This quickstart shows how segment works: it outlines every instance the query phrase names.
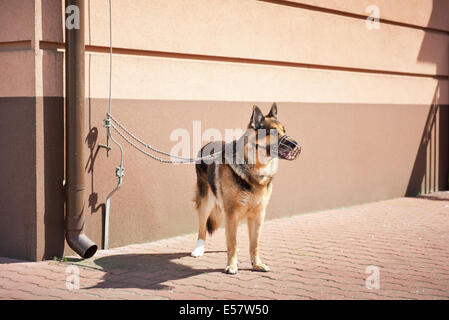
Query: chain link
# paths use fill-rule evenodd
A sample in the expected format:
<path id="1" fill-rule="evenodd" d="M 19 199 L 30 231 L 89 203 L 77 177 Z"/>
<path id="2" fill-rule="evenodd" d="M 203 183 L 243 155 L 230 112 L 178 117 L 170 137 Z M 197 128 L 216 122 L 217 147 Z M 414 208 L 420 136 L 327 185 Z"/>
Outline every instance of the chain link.
<path id="1" fill-rule="evenodd" d="M 160 158 L 146 151 L 141 149 L 138 145 L 133 142 L 125 135 L 111 122 L 111 128 L 118 134 L 128 143 L 136 149 L 145 155 L 153 159 L 162 163 L 171 163 L 175 164 L 186 163 L 190 163 L 214 159 L 221 155 L 222 151 L 217 152 L 206 156 L 193 158 L 187 158 L 178 156 L 159 150 L 144 142 L 132 133 L 127 129 L 110 114 L 108 112 L 107 116 L 132 138 L 143 146 L 155 152 L 172 158 L 176 158 L 178 160 L 169 160 Z"/>

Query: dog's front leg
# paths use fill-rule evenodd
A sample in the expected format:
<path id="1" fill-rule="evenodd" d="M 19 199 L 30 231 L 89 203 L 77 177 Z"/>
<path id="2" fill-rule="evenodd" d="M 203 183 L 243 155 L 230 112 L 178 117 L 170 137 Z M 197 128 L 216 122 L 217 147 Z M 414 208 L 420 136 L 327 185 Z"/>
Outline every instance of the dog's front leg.
<path id="1" fill-rule="evenodd" d="M 258 271 L 268 272 L 270 270 L 268 266 L 263 263 L 262 262 L 259 256 L 258 248 L 260 236 L 261 228 L 264 219 L 265 213 L 264 209 L 259 212 L 259 213 L 252 217 L 248 217 L 247 221 L 250 244 L 250 257 L 253 270 Z"/>
<path id="2" fill-rule="evenodd" d="M 237 236 L 238 220 L 236 215 L 232 215 L 226 214 L 226 224 L 225 226 L 226 230 L 227 252 L 227 265 L 224 272 L 231 274 L 236 274 L 238 271 L 237 245 Z"/>

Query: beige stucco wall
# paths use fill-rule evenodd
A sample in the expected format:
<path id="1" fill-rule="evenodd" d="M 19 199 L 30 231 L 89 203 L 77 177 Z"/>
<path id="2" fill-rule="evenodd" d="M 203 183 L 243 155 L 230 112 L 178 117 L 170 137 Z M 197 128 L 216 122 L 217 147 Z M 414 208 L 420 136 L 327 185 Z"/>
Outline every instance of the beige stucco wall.
<path id="1" fill-rule="evenodd" d="M 281 164 L 268 214 L 270 218 L 447 188 L 449 121 L 449 45 L 448 2 L 439 0 L 363 1 L 339 1 L 175 0 L 171 1 L 113 0 L 113 114 L 129 126 L 135 133 L 164 150 L 170 150 L 175 143 L 168 138 L 173 129 L 182 128 L 192 131 L 192 121 L 200 120 L 204 129 L 244 128 L 249 120 L 251 106 L 256 103 L 266 110 L 273 101 L 278 102 L 280 117 L 290 133 L 302 143 L 303 153 L 296 162 Z M 0 109 L 2 119 L 9 119 L 0 128 L 0 147 L 8 152 L 0 160 L 0 191 L 0 216 L 9 223 L 0 227 L 0 255 L 38 260 L 55 255 L 70 254 L 63 241 L 64 208 L 62 182 L 64 175 L 64 6 L 63 1 L 29 0 L 18 1 L 0 0 L 0 82 Z M 195 231 L 197 222 L 191 201 L 195 182 L 193 165 L 172 166 L 157 164 L 126 146 L 124 186 L 111 201 L 111 246 L 151 240 Z M 115 171 L 120 156 L 116 147 L 109 156 L 97 145 L 105 142 L 105 130 L 101 124 L 107 110 L 109 64 L 109 20 L 107 0 L 86 0 L 86 157 L 86 233 L 101 246 L 105 197 L 116 183 Z M 379 5 L 381 19 L 380 30 L 370 30 L 365 27 L 366 6 Z"/>

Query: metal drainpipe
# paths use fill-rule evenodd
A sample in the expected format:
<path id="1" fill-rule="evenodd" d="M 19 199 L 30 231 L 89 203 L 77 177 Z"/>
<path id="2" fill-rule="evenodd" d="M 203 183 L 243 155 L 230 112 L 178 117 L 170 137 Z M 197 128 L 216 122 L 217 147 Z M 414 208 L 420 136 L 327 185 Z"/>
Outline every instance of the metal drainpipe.
<path id="1" fill-rule="evenodd" d="M 66 181 L 67 195 L 65 228 L 66 226 L 66 239 L 69 246 L 83 258 L 89 258 L 93 256 L 97 250 L 97 245 L 92 242 L 83 232 L 85 220 L 85 203 L 84 199 L 85 181 L 85 175 L 83 163 L 84 159 L 84 141 L 83 137 L 84 131 L 85 89 L 85 63 L 84 8 L 84 0 L 66 0 L 66 7 L 72 5 L 78 6 L 80 17 L 80 28 L 66 29 Z"/>

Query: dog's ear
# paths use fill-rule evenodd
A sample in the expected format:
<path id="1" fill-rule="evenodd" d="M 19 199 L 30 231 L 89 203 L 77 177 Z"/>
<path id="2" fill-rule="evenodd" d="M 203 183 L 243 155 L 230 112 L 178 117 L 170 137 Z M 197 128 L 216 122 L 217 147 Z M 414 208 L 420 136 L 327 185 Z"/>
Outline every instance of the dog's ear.
<path id="1" fill-rule="evenodd" d="M 262 112 L 259 108 L 258 106 L 254 105 L 253 107 L 253 111 L 249 125 L 249 127 L 256 129 L 259 129 L 262 121 L 263 121 L 264 117 Z"/>
<path id="2" fill-rule="evenodd" d="M 267 117 L 272 117 L 276 119 L 277 119 L 277 115 L 278 113 L 277 108 L 277 104 L 275 103 L 273 103 L 269 113 L 268 113 Z"/>

